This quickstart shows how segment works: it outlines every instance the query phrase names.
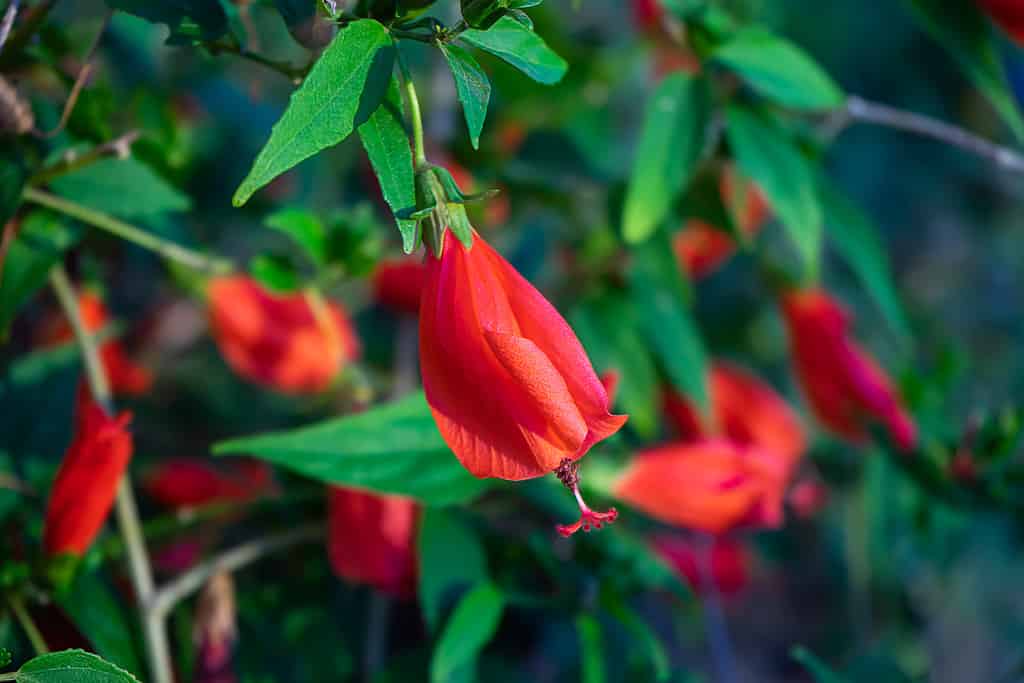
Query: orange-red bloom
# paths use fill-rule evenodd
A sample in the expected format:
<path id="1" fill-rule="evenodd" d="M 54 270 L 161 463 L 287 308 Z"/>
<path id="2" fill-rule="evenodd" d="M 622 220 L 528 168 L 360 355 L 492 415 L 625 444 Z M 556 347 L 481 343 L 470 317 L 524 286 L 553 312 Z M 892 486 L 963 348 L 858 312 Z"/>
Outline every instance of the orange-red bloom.
<path id="1" fill-rule="evenodd" d="M 132 416 L 127 412 L 111 418 L 92 398 L 83 386 L 79 391 L 76 403 L 76 429 L 71 444 L 66 452 L 50 493 L 44 526 L 43 543 L 46 553 L 51 556 L 67 553 L 80 556 L 86 551 L 100 530 L 113 504 L 120 479 L 126 469 L 132 453 L 132 437 L 126 428 Z"/>
<path id="2" fill-rule="evenodd" d="M 231 276 L 212 279 L 208 289 L 211 328 L 216 342 L 227 363 L 240 375 L 253 382 L 287 393 L 297 394 L 316 393 L 327 389 L 344 365 L 359 356 L 359 342 L 344 310 L 337 304 L 318 305 L 302 293 L 279 295 L 264 290 L 254 279 L 244 276 Z"/>
<path id="3" fill-rule="evenodd" d="M 698 219 L 691 219 L 673 238 L 673 245 L 680 263 L 692 278 L 702 278 L 714 272 L 732 256 L 736 249 L 736 244 L 733 238 L 722 229 Z M 732 210 L 734 223 L 748 239 L 755 236 L 769 216 L 769 207 L 763 193 L 752 183 L 740 179 L 732 167 L 726 167 L 720 176 L 719 187 L 723 202 Z"/>
<path id="4" fill-rule="evenodd" d="M 712 440 L 691 444 L 673 444 L 659 447 L 640 453 L 627 468 L 615 486 L 616 496 L 661 522 L 718 534 L 740 527 L 778 527 L 782 520 L 782 504 L 788 463 L 777 455 L 754 447 L 745 447 L 722 440 Z"/>
<path id="5" fill-rule="evenodd" d="M 788 462 L 791 469 L 803 454 L 806 445 L 803 430 L 798 417 L 782 397 L 777 394 L 772 387 L 748 371 L 724 362 L 715 362 L 709 374 L 709 388 L 711 407 L 710 424 L 703 424 L 698 411 L 689 401 L 671 392 L 666 393 L 666 410 L 684 440 L 693 441 L 718 435 L 742 446 L 754 446 L 774 453 Z"/>
<path id="6" fill-rule="evenodd" d="M 1019 0 L 978 0 L 978 4 L 998 24 L 1018 43 L 1024 44 L 1024 3 Z"/>
<path id="7" fill-rule="evenodd" d="M 913 449 L 917 442 L 916 425 L 905 409 L 889 378 L 877 364 L 850 336 L 850 316 L 839 303 L 821 289 L 792 290 L 783 297 L 782 306 L 789 333 L 793 363 L 807 399 L 821 423 L 836 434 L 854 443 L 863 443 L 868 438 L 867 425 L 872 419 L 880 421 L 888 428 L 895 442 L 905 450 Z"/>
<path id="8" fill-rule="evenodd" d="M 349 581 L 366 584 L 399 597 L 406 597 L 414 594 L 417 572 L 415 541 L 420 507 L 412 500 L 398 496 L 380 495 L 339 487 L 330 487 L 328 502 L 328 551 L 331 564 L 336 574 Z"/>
<path id="9" fill-rule="evenodd" d="M 101 359 L 113 392 L 124 395 L 140 395 L 148 391 L 152 383 L 152 375 L 149 370 L 131 361 L 118 340 L 112 339 L 102 344 L 99 349 Z M 111 321 L 107 308 L 98 294 L 89 290 L 83 290 L 78 297 L 79 313 L 88 332 L 98 332 Z M 37 334 L 38 343 L 45 347 L 61 344 L 72 340 L 74 335 L 71 326 L 63 315 L 59 315 L 46 322 Z"/>
<path id="10" fill-rule="evenodd" d="M 378 264 L 373 276 L 373 285 L 374 297 L 377 302 L 397 313 L 418 314 L 426 271 L 421 259 L 413 257 L 383 261 Z"/>
<path id="11" fill-rule="evenodd" d="M 564 319 L 542 295 L 480 237 L 474 234 L 472 249 L 447 234 L 440 258 L 427 255 L 427 278 L 420 313 L 420 355 L 424 391 L 441 434 L 462 464 L 475 476 L 522 480 L 556 472 L 575 494 L 583 512 L 582 524 L 563 528 L 566 533 L 614 518 L 587 509 L 578 493 L 578 477 L 573 465 L 596 443 L 616 433 L 628 418 L 609 413 L 609 398 L 578 339 Z"/>
<path id="12" fill-rule="evenodd" d="M 739 593 L 749 582 L 749 568 L 752 562 L 750 553 L 746 547 L 736 539 L 728 537 L 716 537 L 709 548 L 704 548 L 693 541 L 676 534 L 659 534 L 653 538 L 653 546 L 656 552 L 670 564 L 687 582 L 695 593 L 702 594 L 708 591 L 706 570 L 702 571 L 701 564 L 710 561 L 711 577 L 718 592 L 727 596 Z M 701 557 L 710 550 L 710 558 Z"/>
<path id="13" fill-rule="evenodd" d="M 200 458 L 176 458 L 163 462 L 150 471 L 143 484 L 144 489 L 151 498 L 161 504 L 174 508 L 189 507 L 223 501 L 243 501 L 250 500 L 268 492 L 273 485 L 270 467 L 265 463 L 253 460 L 241 460 L 216 467 Z"/>

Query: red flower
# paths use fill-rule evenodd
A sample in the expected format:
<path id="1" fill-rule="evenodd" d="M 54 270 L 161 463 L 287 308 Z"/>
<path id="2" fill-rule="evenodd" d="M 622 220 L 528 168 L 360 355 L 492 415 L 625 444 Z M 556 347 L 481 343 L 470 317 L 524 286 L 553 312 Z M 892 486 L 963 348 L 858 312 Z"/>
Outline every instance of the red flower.
<path id="1" fill-rule="evenodd" d="M 697 219 L 691 219 L 673 238 L 673 245 L 682 267 L 695 279 L 707 276 L 719 268 L 736 251 L 736 245 L 732 237 L 723 230 Z M 763 194 L 754 184 L 740 180 L 731 167 L 727 167 L 720 176 L 720 190 L 724 204 L 733 209 L 733 219 L 738 228 L 748 238 L 754 237 L 768 218 L 769 207 Z M 739 189 L 740 197 L 735 196 Z"/>
<path id="2" fill-rule="evenodd" d="M 397 313 L 418 314 L 421 296 L 424 285 L 426 271 L 421 259 L 414 257 L 379 262 L 373 276 L 374 297 L 377 302 Z"/>
<path id="3" fill-rule="evenodd" d="M 829 496 L 828 489 L 818 480 L 811 478 L 805 478 L 794 485 L 788 495 L 788 502 L 798 517 L 802 519 L 809 519 L 813 517 L 828 504 Z"/>
<path id="4" fill-rule="evenodd" d="M 100 530 L 115 500 L 118 485 L 132 455 L 132 437 L 126 428 L 132 416 L 125 412 L 115 418 L 108 415 L 92 398 L 83 386 L 78 393 L 76 404 L 76 427 L 73 439 L 65 455 L 51 490 L 44 525 L 43 544 L 47 554 L 52 556 L 65 553 L 81 556 L 88 548 Z"/>
<path id="5" fill-rule="evenodd" d="M 607 518 L 586 508 L 578 494 L 578 478 L 573 464 L 595 444 L 617 432 L 628 418 L 609 413 L 609 398 L 580 343 L 566 322 L 542 295 L 480 237 L 476 235 L 471 249 L 448 234 L 439 258 L 427 255 L 427 278 L 420 314 L 420 355 L 424 391 L 441 434 L 458 459 L 474 476 L 521 480 L 556 472 L 576 495 L 583 511 L 582 527 Z"/>
<path id="6" fill-rule="evenodd" d="M 100 345 L 99 351 L 112 391 L 124 395 L 140 395 L 148 391 L 152 383 L 152 375 L 149 370 L 130 360 L 119 341 L 112 339 Z M 78 301 L 79 311 L 88 332 L 98 332 L 110 323 L 110 316 L 101 298 L 94 291 L 84 290 L 79 294 Z M 74 336 L 72 328 L 64 316 L 60 314 L 45 323 L 37 334 L 38 343 L 42 346 L 47 347 L 62 344 L 72 340 Z"/>
<path id="7" fill-rule="evenodd" d="M 888 376 L 851 338 L 849 332 L 851 318 L 839 303 L 821 289 L 793 290 L 784 296 L 782 306 L 788 329 L 793 360 L 798 377 L 809 402 L 821 423 L 836 434 L 858 444 L 867 441 L 866 424 L 874 418 L 887 426 L 896 443 L 905 450 L 913 449 L 917 441 L 915 423 L 903 406 Z"/>
<path id="8" fill-rule="evenodd" d="M 666 410 L 685 441 L 693 441 L 713 436 L 720 436 L 742 446 L 754 446 L 774 453 L 787 461 L 792 468 L 803 454 L 806 445 L 803 431 L 799 419 L 783 398 L 776 393 L 772 387 L 747 371 L 727 363 L 717 362 L 711 366 L 709 388 L 711 406 L 710 425 L 703 425 L 696 408 L 685 399 L 671 392 L 666 394 Z"/>
<path id="9" fill-rule="evenodd" d="M 639 454 L 627 468 L 615 486 L 616 496 L 661 522 L 718 534 L 743 526 L 778 527 L 782 520 L 782 503 L 788 463 L 777 455 L 757 448 L 746 448 L 721 439 L 691 444 L 674 444 L 655 448 Z"/>
<path id="10" fill-rule="evenodd" d="M 359 342 L 344 310 L 334 303 L 319 307 L 302 293 L 279 295 L 266 291 L 254 279 L 244 276 L 214 278 L 209 285 L 210 320 L 215 341 L 227 362 L 237 373 L 253 382 L 291 394 L 316 393 L 327 389 L 344 365 L 359 356 Z"/>
<path id="11" fill-rule="evenodd" d="M 191 507 L 219 501 L 243 501 L 250 500 L 268 492 L 273 486 L 270 467 L 264 462 L 243 460 L 216 467 L 199 458 L 176 458 L 161 463 L 149 473 L 143 485 L 148 495 L 158 503 L 175 508 Z"/>
<path id="12" fill-rule="evenodd" d="M 752 560 L 749 552 L 745 546 L 737 540 L 726 537 L 716 537 L 710 549 L 710 561 L 712 578 L 719 593 L 726 595 L 733 595 L 743 590 L 749 583 L 749 567 Z M 706 579 L 702 578 L 701 563 L 709 561 L 706 557 L 701 556 L 709 550 L 677 534 L 661 534 L 653 538 L 654 550 L 671 565 L 687 582 L 695 593 L 702 594 L 707 591 Z"/>
<path id="13" fill-rule="evenodd" d="M 1019 0 L 978 0 L 978 4 L 998 24 L 1019 43 L 1024 44 L 1024 4 Z"/>
<path id="14" fill-rule="evenodd" d="M 647 33 L 652 33 L 660 30 L 661 22 L 664 11 L 659 0 L 632 0 L 632 9 L 633 17 L 636 27 L 641 31 Z"/>
<path id="15" fill-rule="evenodd" d="M 415 545 L 419 507 L 414 501 L 403 497 L 379 495 L 340 487 L 330 487 L 328 501 L 328 551 L 331 564 L 336 574 L 349 581 L 366 584 L 399 597 L 408 597 L 414 593 L 417 573 L 417 561 Z"/>

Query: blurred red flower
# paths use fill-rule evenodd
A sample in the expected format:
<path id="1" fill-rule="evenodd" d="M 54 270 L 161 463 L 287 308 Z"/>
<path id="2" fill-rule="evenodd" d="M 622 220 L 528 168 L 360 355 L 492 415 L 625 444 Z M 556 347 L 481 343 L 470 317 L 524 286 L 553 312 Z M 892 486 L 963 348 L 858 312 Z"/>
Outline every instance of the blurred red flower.
<path id="1" fill-rule="evenodd" d="M 716 271 L 736 250 L 735 240 L 719 226 L 713 226 L 699 219 L 690 219 L 683 228 L 673 236 L 673 245 L 680 263 L 687 273 L 694 278 L 702 278 Z M 723 202 L 732 211 L 734 224 L 749 239 L 755 236 L 769 216 L 769 207 L 763 193 L 752 182 L 741 180 L 730 165 L 724 169 L 719 179 L 719 187 Z"/>
<path id="2" fill-rule="evenodd" d="M 615 492 L 619 498 L 654 518 L 665 523 L 718 534 L 740 527 L 778 527 L 782 520 L 782 504 L 788 465 L 785 458 L 756 447 L 745 447 L 723 440 L 709 440 L 691 444 L 670 444 L 642 452 L 631 462 L 615 485 Z"/>
<path id="3" fill-rule="evenodd" d="M 420 315 L 420 354 L 424 390 L 441 434 L 462 464 L 475 476 L 519 480 L 550 474 L 564 462 L 580 459 L 595 443 L 615 433 L 628 418 L 609 414 L 609 398 L 572 329 L 544 297 L 477 234 L 470 250 L 449 234 L 440 257 L 427 256 L 427 278 Z"/>
<path id="4" fill-rule="evenodd" d="M 420 507 L 412 500 L 399 496 L 379 495 L 341 487 L 330 487 L 328 497 L 328 552 L 331 565 L 338 576 L 351 582 L 367 584 L 398 597 L 407 597 L 414 594 L 417 574 L 416 535 Z"/>
<path id="5" fill-rule="evenodd" d="M 978 5 L 1018 43 L 1024 44 L 1024 3 L 1020 0 L 978 0 Z"/>
<path id="6" fill-rule="evenodd" d="M 425 266 L 419 257 L 406 257 L 379 262 L 373 276 L 373 289 L 375 301 L 394 312 L 414 315 L 418 313 L 426 272 Z"/>
<path id="7" fill-rule="evenodd" d="M 714 584 L 720 594 L 728 596 L 737 594 L 749 584 L 749 570 L 752 560 L 749 550 L 738 540 L 727 537 L 715 537 L 710 548 L 710 566 Z M 692 540 L 676 534 L 665 533 L 655 536 L 652 541 L 655 551 L 671 565 L 684 578 L 695 593 L 702 594 L 707 591 L 706 579 L 702 578 L 701 563 L 709 561 L 703 556 L 708 550 Z"/>
<path id="8" fill-rule="evenodd" d="M 174 508 L 192 507 L 214 502 L 251 500 L 269 492 L 273 486 L 271 468 L 265 463 L 253 460 L 238 460 L 217 467 L 200 458 L 174 458 L 162 462 L 149 472 L 143 482 L 143 488 L 152 499 L 161 504 Z"/>
<path id="9" fill-rule="evenodd" d="M 819 481 L 813 478 L 805 478 L 796 483 L 791 489 L 788 495 L 788 501 L 797 516 L 802 519 L 809 519 L 813 517 L 829 503 L 829 493 L 827 487 Z"/>
<path id="10" fill-rule="evenodd" d="M 344 309 L 335 303 L 318 308 L 307 295 L 298 292 L 280 295 L 265 290 L 252 278 L 245 276 L 230 276 L 211 279 L 208 290 L 210 319 L 213 335 L 222 355 L 233 370 L 250 381 L 287 393 L 296 394 L 316 393 L 325 390 L 345 365 L 359 356 L 360 348 L 358 339 Z"/>
<path id="11" fill-rule="evenodd" d="M 710 425 L 703 425 L 696 407 L 687 400 L 671 391 L 666 392 L 665 403 L 666 411 L 685 441 L 695 441 L 714 436 L 722 437 L 742 446 L 754 446 L 774 453 L 788 462 L 787 473 L 798 462 L 806 447 L 804 432 L 797 416 L 784 399 L 769 385 L 748 371 L 724 362 L 714 362 L 709 373 L 709 389 L 711 406 Z"/>
<path id="12" fill-rule="evenodd" d="M 76 423 L 74 435 L 55 478 L 48 501 L 43 533 L 43 543 L 46 553 L 51 556 L 62 554 L 83 555 L 99 532 L 115 500 L 118 485 L 131 457 L 133 444 L 131 434 L 126 430 L 132 414 L 126 412 L 114 417 L 109 416 L 102 407 L 94 401 L 86 387 L 81 386 L 76 397 Z"/>
<path id="13" fill-rule="evenodd" d="M 135 363 L 129 359 L 120 342 L 114 338 L 100 345 L 99 350 L 102 362 L 113 392 L 117 394 L 134 396 L 142 394 L 149 390 L 152 383 L 152 375 L 149 370 Z M 107 308 L 98 294 L 89 290 L 83 290 L 78 297 L 79 313 L 88 332 L 98 332 L 111 321 Z M 71 341 L 74 337 L 73 331 L 64 314 L 55 314 L 43 324 L 36 334 L 37 343 L 41 346 L 50 347 Z"/>
<path id="14" fill-rule="evenodd" d="M 647 33 L 652 33 L 660 30 L 662 16 L 664 12 L 659 0 L 632 0 L 632 12 L 634 22 L 638 30 Z"/>
<path id="15" fill-rule="evenodd" d="M 907 451 L 915 447 L 917 440 L 916 425 L 904 407 L 889 378 L 876 362 L 850 336 L 851 317 L 836 300 L 820 289 L 792 290 L 783 297 L 782 306 L 789 334 L 792 357 L 796 372 L 810 405 L 823 425 L 836 434 L 856 444 L 864 443 L 868 437 L 867 423 L 874 418 L 884 424 L 899 447 Z"/>

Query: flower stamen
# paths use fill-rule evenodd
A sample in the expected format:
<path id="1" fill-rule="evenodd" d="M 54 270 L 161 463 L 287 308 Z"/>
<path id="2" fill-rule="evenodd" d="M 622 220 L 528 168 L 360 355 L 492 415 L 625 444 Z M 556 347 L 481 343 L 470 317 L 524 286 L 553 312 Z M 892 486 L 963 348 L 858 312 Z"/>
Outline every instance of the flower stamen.
<path id="1" fill-rule="evenodd" d="M 593 510 L 587 505 L 582 496 L 579 487 L 580 480 L 579 473 L 579 463 L 566 457 L 554 471 L 556 477 L 573 493 L 581 512 L 580 519 L 573 524 L 565 525 L 556 525 L 556 529 L 561 536 L 569 537 L 581 529 L 585 532 L 589 532 L 591 528 L 600 529 L 605 523 L 609 524 L 615 521 L 618 515 L 617 510 L 613 507 L 604 512 L 598 512 Z"/>

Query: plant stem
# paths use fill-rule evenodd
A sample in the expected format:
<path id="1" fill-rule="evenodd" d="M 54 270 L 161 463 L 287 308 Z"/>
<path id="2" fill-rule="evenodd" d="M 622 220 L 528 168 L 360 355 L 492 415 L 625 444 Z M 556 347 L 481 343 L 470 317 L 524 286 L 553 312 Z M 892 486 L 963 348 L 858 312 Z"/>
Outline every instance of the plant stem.
<path id="1" fill-rule="evenodd" d="M 5 673 L 0 673 L 0 681 L 16 681 L 19 674 L 18 672 L 9 672 Z"/>
<path id="2" fill-rule="evenodd" d="M 173 670 L 170 655 L 170 648 L 162 617 L 150 607 L 155 591 L 155 586 L 135 501 L 128 477 L 126 474 L 119 483 L 115 509 L 128 557 L 131 578 L 140 609 L 153 683 L 173 683 Z M 94 398 L 107 412 L 111 412 L 110 386 L 93 337 L 89 334 L 82 319 L 73 288 L 62 266 L 58 265 L 51 269 L 50 281 L 58 300 L 68 319 L 83 355 L 87 379 Z"/>
<path id="3" fill-rule="evenodd" d="M 230 272 L 233 268 L 227 260 L 210 257 L 161 238 L 106 214 L 29 186 L 23 192 L 23 199 L 56 211 L 111 233 L 123 239 L 155 252 L 163 257 L 194 269 L 219 274 Z"/>
<path id="4" fill-rule="evenodd" d="M 715 538 L 709 534 L 701 534 L 698 556 L 699 575 L 704 594 L 703 607 L 706 631 L 718 683 L 732 683 L 737 680 L 734 663 L 734 653 L 731 639 L 722 607 L 721 597 L 715 580 L 712 563 L 712 557 Z"/>
<path id="5" fill-rule="evenodd" d="M 81 154 L 67 154 L 59 161 L 38 171 L 29 181 L 31 185 L 45 185 L 55 178 L 72 172 L 96 162 L 101 159 L 111 157 L 119 159 L 126 159 L 130 154 L 132 145 L 139 137 L 141 133 L 137 130 L 132 130 L 112 140 L 96 146 Z"/>
<path id="6" fill-rule="evenodd" d="M 401 51 L 396 47 L 399 66 L 404 82 L 404 88 L 409 107 L 413 137 L 413 144 L 415 164 L 415 169 L 420 169 L 428 163 L 425 155 L 424 131 L 420 106 L 415 85 L 410 72 Z"/>
<path id="7" fill-rule="evenodd" d="M 41 633 L 25 607 L 19 595 L 12 594 L 8 596 L 8 601 L 12 611 L 24 631 L 37 655 L 47 654 L 50 651 Z"/>

